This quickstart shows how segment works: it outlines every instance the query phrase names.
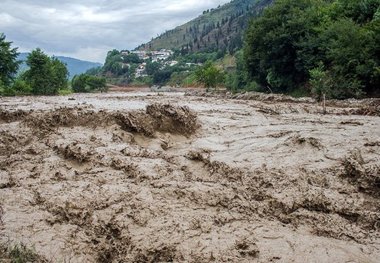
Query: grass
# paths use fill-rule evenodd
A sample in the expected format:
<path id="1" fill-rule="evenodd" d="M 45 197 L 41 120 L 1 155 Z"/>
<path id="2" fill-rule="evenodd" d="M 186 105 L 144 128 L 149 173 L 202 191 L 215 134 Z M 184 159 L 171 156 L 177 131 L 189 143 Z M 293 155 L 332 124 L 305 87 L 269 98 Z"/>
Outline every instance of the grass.
<path id="1" fill-rule="evenodd" d="M 58 93 L 58 95 L 62 96 L 66 96 L 74 93 L 73 92 L 71 89 L 62 89 L 64 90 L 59 90 Z"/>
<path id="2" fill-rule="evenodd" d="M 296 89 L 290 92 L 289 95 L 295 98 L 308 97 L 310 96 L 310 92 L 303 88 L 299 88 L 297 89 Z"/>

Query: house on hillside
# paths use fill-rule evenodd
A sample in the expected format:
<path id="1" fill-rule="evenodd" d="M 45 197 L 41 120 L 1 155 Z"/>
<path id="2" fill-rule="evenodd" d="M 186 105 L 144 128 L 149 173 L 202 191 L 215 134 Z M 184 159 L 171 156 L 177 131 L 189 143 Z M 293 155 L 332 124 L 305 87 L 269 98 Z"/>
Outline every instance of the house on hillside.
<path id="1" fill-rule="evenodd" d="M 131 51 L 132 54 L 136 54 L 139 58 L 139 59 L 144 60 L 148 59 L 150 57 L 148 56 L 146 51 Z"/>
<path id="2" fill-rule="evenodd" d="M 179 62 L 174 60 L 172 61 L 168 61 L 168 65 L 170 66 L 174 66 L 178 64 Z"/>
<path id="3" fill-rule="evenodd" d="M 146 74 L 146 64 L 145 62 L 141 64 L 137 67 L 135 74 L 136 79 L 137 78 L 141 77 L 145 77 L 149 75 Z"/>
<path id="4" fill-rule="evenodd" d="M 161 51 L 152 51 L 152 57 L 151 55 L 152 62 L 158 62 L 166 60 L 173 54 L 173 51 L 164 49 L 159 50 Z"/>

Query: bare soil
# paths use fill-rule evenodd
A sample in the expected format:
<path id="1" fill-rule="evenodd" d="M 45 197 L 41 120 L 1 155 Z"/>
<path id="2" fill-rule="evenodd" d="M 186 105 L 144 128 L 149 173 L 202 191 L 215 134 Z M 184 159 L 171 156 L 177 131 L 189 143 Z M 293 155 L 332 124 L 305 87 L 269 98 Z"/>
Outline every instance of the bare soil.
<path id="1" fill-rule="evenodd" d="M 379 104 L 377 100 L 335 102 L 328 102 L 327 114 L 323 115 L 319 104 L 310 99 L 295 100 L 276 95 L 210 96 L 203 94 L 110 93 L 57 97 L 0 98 L 0 241 L 4 244 L 24 244 L 49 262 L 380 262 L 380 118 L 378 114 Z"/>

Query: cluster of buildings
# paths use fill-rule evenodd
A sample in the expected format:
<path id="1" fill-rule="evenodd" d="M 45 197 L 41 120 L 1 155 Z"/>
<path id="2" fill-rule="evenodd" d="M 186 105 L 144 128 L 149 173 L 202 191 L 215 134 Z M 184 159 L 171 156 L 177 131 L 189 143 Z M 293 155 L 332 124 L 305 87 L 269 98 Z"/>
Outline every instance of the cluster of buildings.
<path id="1" fill-rule="evenodd" d="M 146 61 L 149 60 L 153 62 L 157 62 L 161 63 L 166 62 L 162 65 L 168 66 L 166 65 L 173 66 L 179 63 L 178 62 L 173 60 L 171 61 L 167 60 L 175 53 L 172 50 L 162 49 L 158 51 L 130 51 L 126 50 L 121 52 L 122 55 L 136 54 L 139 58 L 139 59 L 144 61 L 143 63 L 139 64 L 136 70 L 135 74 L 135 78 L 148 76 L 146 73 Z"/>
<path id="2" fill-rule="evenodd" d="M 178 64 L 179 62 L 175 60 L 170 60 L 171 56 L 175 53 L 172 50 L 162 49 L 158 51 L 139 51 L 141 50 L 133 51 L 129 51 L 127 50 L 121 51 L 121 54 L 126 56 L 132 54 L 136 54 L 141 61 L 144 61 L 141 63 L 139 63 L 135 71 L 135 76 L 136 78 L 148 76 L 146 72 L 147 61 L 156 62 L 160 63 L 161 64 L 161 68 L 163 68 L 167 66 L 174 66 Z M 186 63 L 186 67 L 190 67 L 194 65 L 203 65 L 199 63 Z M 130 68 L 132 64 L 128 63 L 124 63 L 122 67 L 126 67 Z"/>
<path id="3" fill-rule="evenodd" d="M 146 60 L 150 59 L 153 62 L 158 62 L 167 60 L 168 58 L 174 54 L 175 53 L 171 50 L 162 49 L 158 51 L 138 51 L 140 50 L 135 51 L 131 51 L 125 50 L 121 51 L 121 54 L 124 55 L 135 54 L 142 60 Z"/>
<path id="4" fill-rule="evenodd" d="M 140 59 L 144 60 L 151 59 L 153 63 L 154 62 L 158 62 L 167 60 L 169 57 L 173 55 L 173 51 L 164 49 L 162 49 L 158 51 L 131 51 L 132 54 L 136 54 Z"/>

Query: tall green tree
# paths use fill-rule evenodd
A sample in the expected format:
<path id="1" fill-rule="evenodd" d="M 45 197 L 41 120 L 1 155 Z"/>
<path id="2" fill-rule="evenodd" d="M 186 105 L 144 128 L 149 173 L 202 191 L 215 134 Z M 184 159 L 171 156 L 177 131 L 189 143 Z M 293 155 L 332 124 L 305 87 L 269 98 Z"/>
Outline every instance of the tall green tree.
<path id="1" fill-rule="evenodd" d="M 17 51 L 17 48 L 13 48 L 11 47 L 12 43 L 5 40 L 6 36 L 2 33 L 0 33 L 0 84 L 1 86 L 1 82 L 4 86 L 6 86 L 10 85 L 14 77 L 17 72 L 19 65 L 20 61 L 16 61 L 19 54 Z"/>
<path id="2" fill-rule="evenodd" d="M 50 63 L 50 59 L 41 49 L 37 48 L 38 49 L 32 51 L 27 58 L 26 63 L 30 68 L 25 72 L 25 77 L 26 81 L 30 84 L 33 94 L 38 95 L 49 95 L 56 94 L 59 90 L 51 86 L 51 77 L 53 74 L 52 69 Z"/>
<path id="3" fill-rule="evenodd" d="M 30 67 L 25 73 L 24 77 L 27 83 L 32 89 L 32 93 L 36 95 L 53 95 L 57 94 L 59 90 L 67 88 L 68 78 L 68 72 L 66 66 L 61 62 L 57 59 L 53 58 L 52 59 L 44 53 L 41 49 L 37 48 L 38 49 L 32 51 L 27 58 L 26 64 Z"/>
<path id="4" fill-rule="evenodd" d="M 68 80 L 69 72 L 66 65 L 60 61 L 56 58 L 53 57 L 51 60 L 51 64 L 53 75 L 52 77 L 53 85 L 57 87 L 61 90 L 69 88 L 68 87 Z"/>

